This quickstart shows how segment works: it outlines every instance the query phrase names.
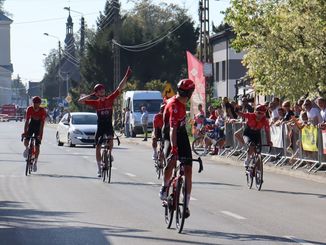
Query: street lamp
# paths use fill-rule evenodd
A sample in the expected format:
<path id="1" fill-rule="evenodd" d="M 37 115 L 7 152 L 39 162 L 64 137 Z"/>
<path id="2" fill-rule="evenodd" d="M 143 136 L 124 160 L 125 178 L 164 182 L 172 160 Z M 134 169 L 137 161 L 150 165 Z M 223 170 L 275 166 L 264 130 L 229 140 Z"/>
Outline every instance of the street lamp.
<path id="1" fill-rule="evenodd" d="M 42 33 L 46 36 L 54 38 L 58 40 L 58 52 L 59 56 L 58 71 L 58 90 L 59 88 L 58 93 L 58 97 L 61 98 L 61 93 L 60 89 L 61 91 L 60 85 L 61 69 L 61 43 L 59 37 L 52 35 L 48 33 Z"/>

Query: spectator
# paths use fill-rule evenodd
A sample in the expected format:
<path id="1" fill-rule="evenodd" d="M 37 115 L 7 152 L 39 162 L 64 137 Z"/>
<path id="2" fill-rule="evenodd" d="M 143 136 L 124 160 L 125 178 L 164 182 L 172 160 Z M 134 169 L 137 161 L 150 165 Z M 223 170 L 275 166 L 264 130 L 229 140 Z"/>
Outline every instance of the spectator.
<path id="1" fill-rule="evenodd" d="M 293 108 L 294 116 L 297 118 L 299 118 L 302 110 L 302 104 L 300 107 L 300 104 L 296 103 Z"/>
<path id="2" fill-rule="evenodd" d="M 326 129 L 326 100 L 323 98 L 319 97 L 316 102 L 317 104 L 320 109 L 320 113 L 322 118 L 322 122 L 319 124 L 320 128 L 325 129 Z"/>
<path id="3" fill-rule="evenodd" d="M 125 135 L 128 139 L 130 136 L 130 110 L 127 106 L 125 109 L 124 122 L 125 131 Z"/>
<path id="4" fill-rule="evenodd" d="M 208 110 L 210 114 L 209 119 L 214 120 L 214 122 L 217 118 L 216 114 L 215 109 L 214 107 L 210 105 L 208 108 Z"/>
<path id="5" fill-rule="evenodd" d="M 271 123 L 274 123 L 279 120 L 279 113 L 278 115 L 279 104 L 277 102 L 273 101 L 270 104 L 270 117 Z"/>
<path id="6" fill-rule="evenodd" d="M 223 100 L 223 107 L 225 114 L 225 116 L 229 119 L 236 119 L 237 117 L 237 115 L 235 111 L 235 108 L 232 106 L 227 97 L 224 97 Z"/>
<path id="7" fill-rule="evenodd" d="M 242 108 L 241 112 L 246 113 L 253 113 L 254 111 L 253 107 L 249 104 L 248 99 L 245 97 L 243 97 L 241 101 L 242 101 Z"/>
<path id="8" fill-rule="evenodd" d="M 148 114 L 147 110 L 145 106 L 142 106 L 141 108 L 142 112 L 141 119 L 144 135 L 144 137 L 143 141 L 147 141 L 148 135 Z"/>
<path id="9" fill-rule="evenodd" d="M 312 102 L 308 99 L 307 98 L 304 102 L 303 106 L 307 113 L 308 120 L 311 124 L 315 126 L 321 123 L 322 123 L 322 118 L 320 112 L 318 108 L 313 107 Z"/>
<path id="10" fill-rule="evenodd" d="M 290 101 L 286 101 L 282 104 L 282 108 L 285 110 L 285 116 L 284 114 L 283 122 L 287 122 L 291 120 L 290 119 L 294 116 L 294 112 L 291 109 L 291 105 Z"/>

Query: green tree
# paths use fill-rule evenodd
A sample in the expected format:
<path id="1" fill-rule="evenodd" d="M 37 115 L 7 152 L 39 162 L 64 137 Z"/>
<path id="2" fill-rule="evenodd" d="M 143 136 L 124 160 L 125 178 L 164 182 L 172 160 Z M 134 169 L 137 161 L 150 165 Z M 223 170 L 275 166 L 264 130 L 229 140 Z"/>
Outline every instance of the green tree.
<path id="1" fill-rule="evenodd" d="M 256 91 L 262 94 L 269 95 L 273 94 L 286 97 L 295 100 L 304 94 L 317 92 L 320 94 L 326 91 L 326 87 L 325 83 L 326 77 L 326 41 L 325 43 L 326 31 L 325 27 L 326 21 L 326 5 L 325 1 L 319 0 L 312 0 L 308 1 L 300 0 L 268 0 L 264 1 L 248 0 L 231 0 L 231 6 L 227 11 L 226 20 L 228 24 L 232 26 L 237 35 L 232 45 L 236 50 L 244 50 L 246 54 L 243 61 L 247 68 L 249 76 L 253 79 L 253 85 Z"/>
<path id="2" fill-rule="evenodd" d="M 147 82 L 144 87 L 147 90 L 159 90 L 157 91 L 163 92 L 165 85 L 165 83 L 160 80 L 154 80 Z"/>

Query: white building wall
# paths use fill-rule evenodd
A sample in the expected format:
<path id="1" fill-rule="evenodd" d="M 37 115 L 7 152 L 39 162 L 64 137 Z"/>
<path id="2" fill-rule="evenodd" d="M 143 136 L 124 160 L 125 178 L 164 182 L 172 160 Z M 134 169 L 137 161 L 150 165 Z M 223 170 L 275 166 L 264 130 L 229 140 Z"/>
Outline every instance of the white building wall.
<path id="1" fill-rule="evenodd" d="M 11 66 L 10 47 L 10 25 L 13 21 L 2 20 L 4 21 L 0 21 L 0 66 L 9 67 Z M 0 67 L 0 105 L 4 104 L 8 104 L 11 103 L 11 87 L 12 79 L 11 81 L 12 72 L 2 67 Z"/>

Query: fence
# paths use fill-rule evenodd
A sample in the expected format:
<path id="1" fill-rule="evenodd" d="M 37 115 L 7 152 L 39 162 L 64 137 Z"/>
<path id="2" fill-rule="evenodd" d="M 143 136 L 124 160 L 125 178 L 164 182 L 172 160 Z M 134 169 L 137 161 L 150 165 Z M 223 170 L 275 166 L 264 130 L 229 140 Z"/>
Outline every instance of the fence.
<path id="1" fill-rule="evenodd" d="M 276 166 L 291 165 L 291 168 L 296 169 L 304 166 L 307 167 L 309 172 L 316 172 L 322 169 L 326 164 L 326 130 L 322 130 L 315 126 L 307 125 L 300 129 L 296 126 L 288 123 L 284 123 L 278 126 L 274 125 L 271 126 L 271 140 L 273 143 L 273 147 L 271 153 L 269 153 L 267 148 L 263 146 L 262 153 L 264 157 L 263 163 L 265 164 L 273 159 Z M 244 148 L 236 138 L 235 133 L 242 128 L 244 124 L 241 122 L 235 122 L 233 123 L 226 123 L 225 128 L 225 134 L 226 138 L 224 150 L 220 152 L 220 155 L 228 157 L 235 156 L 240 160 L 244 159 L 246 152 Z M 266 144 L 266 136 L 264 130 L 262 130 L 262 144 Z"/>

